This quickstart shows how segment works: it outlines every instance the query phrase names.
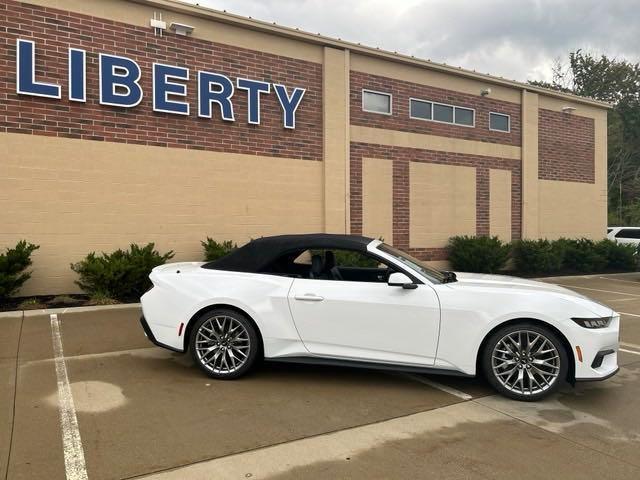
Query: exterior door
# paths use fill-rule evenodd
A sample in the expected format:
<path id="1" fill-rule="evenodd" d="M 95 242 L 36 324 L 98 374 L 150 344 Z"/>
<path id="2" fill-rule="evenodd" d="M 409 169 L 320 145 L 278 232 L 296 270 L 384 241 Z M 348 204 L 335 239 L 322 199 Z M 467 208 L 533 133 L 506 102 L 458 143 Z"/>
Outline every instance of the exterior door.
<path id="1" fill-rule="evenodd" d="M 321 356 L 369 361 L 407 363 L 432 366 L 435 360 L 440 321 L 440 308 L 436 292 L 428 285 L 420 285 L 412 290 L 377 282 L 344 281 L 311 279 L 295 279 L 289 293 L 289 303 L 296 327 L 306 347 L 311 353 Z"/>

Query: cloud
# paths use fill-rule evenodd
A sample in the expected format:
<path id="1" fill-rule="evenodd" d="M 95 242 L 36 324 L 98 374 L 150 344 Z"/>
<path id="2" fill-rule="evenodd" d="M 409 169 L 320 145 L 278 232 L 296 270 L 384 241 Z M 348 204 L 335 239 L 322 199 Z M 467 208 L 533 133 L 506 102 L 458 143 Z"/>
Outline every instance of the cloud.
<path id="1" fill-rule="evenodd" d="M 640 6 L 637 0 L 474 0 L 346 0 L 234 0 L 185 0 L 205 6 L 280 24 L 385 49 L 522 81 L 533 79 L 550 80 L 554 59 L 567 59 L 569 52 L 580 48 L 597 54 L 601 53 L 635 62 L 640 60 L 637 46 L 640 35 Z"/>

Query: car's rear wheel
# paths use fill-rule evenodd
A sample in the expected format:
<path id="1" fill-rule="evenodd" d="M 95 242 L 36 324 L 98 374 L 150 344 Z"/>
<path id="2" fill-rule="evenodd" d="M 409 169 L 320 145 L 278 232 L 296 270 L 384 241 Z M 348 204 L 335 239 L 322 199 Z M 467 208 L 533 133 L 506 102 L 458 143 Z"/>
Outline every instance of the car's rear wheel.
<path id="1" fill-rule="evenodd" d="M 512 399 L 527 401 L 534 401 L 545 397 L 557 390 L 567 377 L 568 367 L 568 356 L 562 342 L 551 329 L 531 323 L 520 323 L 509 325 L 494 332 L 487 341 L 483 352 L 482 367 L 489 383 L 500 393 Z"/>
<path id="2" fill-rule="evenodd" d="M 218 309 L 206 313 L 197 320 L 192 330 L 190 341 L 190 349 L 193 359 L 200 368 L 210 376 L 219 379 L 236 379 L 249 371 L 255 362 L 259 349 L 259 340 L 255 329 L 251 322 L 242 314 L 234 310 Z"/>

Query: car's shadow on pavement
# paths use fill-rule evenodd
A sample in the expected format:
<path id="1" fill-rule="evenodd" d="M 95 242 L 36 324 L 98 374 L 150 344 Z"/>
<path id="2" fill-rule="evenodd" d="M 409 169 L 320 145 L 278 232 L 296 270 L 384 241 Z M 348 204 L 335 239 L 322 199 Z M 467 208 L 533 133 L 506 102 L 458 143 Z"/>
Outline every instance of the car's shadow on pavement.
<path id="1" fill-rule="evenodd" d="M 424 375 L 400 371 L 382 370 L 344 366 L 335 366 L 304 364 L 266 360 L 262 360 L 246 375 L 230 382 L 246 384 L 263 384 L 312 388 L 329 387 L 335 389 L 365 388 L 370 387 L 377 389 L 392 388 L 396 390 L 421 391 L 427 394 L 438 389 L 419 381 L 424 379 L 460 390 L 474 397 L 491 394 L 494 392 L 482 377 L 472 378 L 443 375 Z M 183 354 L 159 350 L 153 350 L 150 360 L 160 368 L 161 363 L 167 373 L 185 375 L 194 380 L 200 379 L 222 385 L 229 384 L 229 380 L 219 380 L 210 377 L 198 367 L 189 353 Z"/>

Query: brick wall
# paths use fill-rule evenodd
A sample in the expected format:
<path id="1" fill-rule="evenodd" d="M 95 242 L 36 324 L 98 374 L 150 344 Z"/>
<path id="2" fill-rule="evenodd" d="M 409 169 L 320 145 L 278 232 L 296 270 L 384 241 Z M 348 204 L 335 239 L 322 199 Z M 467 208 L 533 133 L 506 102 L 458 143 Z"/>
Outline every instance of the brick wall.
<path id="1" fill-rule="evenodd" d="M 351 123 L 357 125 L 441 136 L 517 146 L 521 146 L 521 109 L 519 104 L 428 86 L 360 72 L 350 71 L 350 91 Z M 410 118 L 409 98 L 415 98 L 475 109 L 475 128 Z M 392 94 L 392 115 L 384 115 L 362 111 L 362 89 L 369 89 Z M 511 118 L 511 133 L 489 131 L 489 112 L 509 114 Z"/>
<path id="2" fill-rule="evenodd" d="M 595 183 L 595 136 L 593 119 L 571 114 L 544 109 L 539 109 L 539 170 L 538 175 L 540 179 L 591 183 Z"/>
<path id="3" fill-rule="evenodd" d="M 318 160 L 322 160 L 322 65 L 314 63 L 166 33 L 162 37 L 154 36 L 152 29 L 134 26 L 84 15 L 7 0 L 0 0 L 0 132 L 55 136 L 88 140 L 104 141 Z M 236 122 L 232 123 L 221 120 L 214 107 L 214 119 L 197 118 L 196 69 L 223 73 L 233 80 L 239 76 L 308 89 L 296 114 L 296 130 L 283 129 L 282 111 L 274 92 L 261 98 L 261 125 L 250 125 L 246 122 L 247 114 L 246 92 L 237 91 L 233 98 Z M 145 96 L 140 106 L 128 109 L 100 105 L 98 101 L 98 53 L 118 54 L 136 60 L 142 69 L 141 83 Z M 152 112 L 151 68 L 154 61 L 190 68 L 190 80 L 187 84 L 192 114 L 188 117 Z M 16 38 L 29 39 L 36 41 L 36 79 L 62 85 L 63 100 L 45 99 L 16 94 L 15 74 Z M 87 50 L 87 104 L 67 101 L 67 60 L 69 46 Z"/>
<path id="4" fill-rule="evenodd" d="M 512 178 L 511 219 L 512 239 L 519 239 L 521 235 L 521 167 L 519 160 L 444 152 L 403 147 L 398 147 L 352 142 L 350 151 L 351 223 L 351 233 L 362 234 L 362 157 L 373 158 L 393 159 L 393 245 L 409 252 L 423 260 L 446 260 L 446 250 L 442 248 L 409 248 L 410 217 L 409 208 L 410 187 L 409 174 L 409 162 L 421 162 L 472 167 L 476 167 L 476 235 L 489 235 L 490 210 L 489 203 L 490 198 L 489 169 L 510 169 Z"/>

